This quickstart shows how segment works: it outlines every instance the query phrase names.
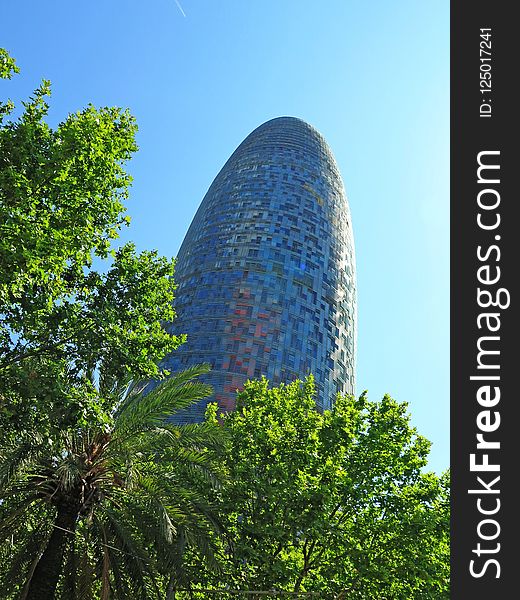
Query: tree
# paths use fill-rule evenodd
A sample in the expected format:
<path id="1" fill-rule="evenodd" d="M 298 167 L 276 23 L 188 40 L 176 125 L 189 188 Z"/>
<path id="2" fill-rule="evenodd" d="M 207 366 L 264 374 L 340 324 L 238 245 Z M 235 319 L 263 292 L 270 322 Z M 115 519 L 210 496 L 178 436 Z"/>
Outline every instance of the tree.
<path id="1" fill-rule="evenodd" d="M 0 120 L 0 418 L 5 431 L 9 426 L 15 431 L 29 421 L 55 411 L 70 412 L 72 423 L 77 413 L 86 409 L 78 404 L 83 378 L 102 362 L 105 370 L 118 377 L 161 377 L 158 359 L 179 346 L 184 337 L 171 335 L 162 325 L 173 318 L 173 262 L 149 251 L 137 254 L 132 243 L 115 250 L 111 245 L 121 227 L 129 222 L 123 205 L 131 180 L 123 167 L 136 149 L 136 124 L 129 112 L 116 108 L 88 108 L 69 116 L 53 130 L 45 121 L 50 83 L 44 80 L 15 121 L 5 120 L 12 115 L 13 105 L 10 101 L 1 105 Z M 6 52 L 0 54 L 0 75 L 8 77 L 18 69 Z M 45 403 L 45 411 L 34 410 L 37 398 Z M 93 260 L 102 265 L 102 273 L 93 268 Z"/>
<path id="2" fill-rule="evenodd" d="M 449 565 L 449 498 L 448 477 L 423 472 L 430 444 L 410 426 L 405 404 L 399 404 L 386 395 L 379 403 L 370 402 L 364 394 L 357 399 L 350 396 L 338 397 L 332 410 L 320 414 L 315 408 L 314 380 L 310 379 L 270 390 L 266 380 L 249 382 L 238 396 L 236 412 L 224 416 L 223 427 L 231 440 L 226 463 L 230 478 L 220 491 L 227 539 L 222 548 L 225 577 L 220 579 L 239 589 L 259 590 L 316 591 L 323 598 L 374 599 L 447 598 Z M 207 581 L 216 585 L 217 581 L 208 576 Z M 215 423 L 215 415 L 208 418 Z"/>
<path id="3" fill-rule="evenodd" d="M 211 389 L 194 379 L 208 369 L 192 368 L 171 377 L 144 397 L 116 384 L 103 373 L 98 386 L 93 385 L 93 390 L 106 399 L 114 399 L 114 411 L 99 413 L 97 422 L 60 431 L 54 438 L 46 438 L 37 434 L 21 435 L 17 444 L 3 444 L 1 448 L 0 487 L 0 531 L 3 541 L 3 562 L 12 566 L 3 576 L 2 588 L 5 592 L 17 590 L 25 580 L 23 597 L 27 600 L 51 600 L 58 588 L 58 597 L 70 599 L 99 597 L 136 598 L 162 597 L 160 590 L 180 559 L 178 548 L 180 529 L 185 543 L 197 545 L 211 555 L 209 531 L 217 525 L 210 506 L 203 496 L 192 489 L 184 473 L 194 471 L 211 484 L 212 464 L 208 447 L 219 444 L 219 432 L 212 427 L 191 425 L 178 427 L 168 423 L 167 418 L 174 412 L 207 395 Z"/>

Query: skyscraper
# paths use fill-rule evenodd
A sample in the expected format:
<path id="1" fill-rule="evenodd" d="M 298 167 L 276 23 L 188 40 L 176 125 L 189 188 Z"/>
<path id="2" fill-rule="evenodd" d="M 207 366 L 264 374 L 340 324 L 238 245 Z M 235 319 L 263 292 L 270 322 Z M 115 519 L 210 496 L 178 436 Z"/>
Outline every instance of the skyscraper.
<path id="1" fill-rule="evenodd" d="M 354 246 L 350 213 L 339 170 L 325 140 L 312 126 L 297 118 L 279 117 L 260 125 L 238 146 L 210 186 L 189 228 L 178 254 L 175 280 L 178 285 L 175 303 L 177 318 L 171 326 L 173 332 L 188 334 L 187 342 L 166 358 L 165 365 L 173 371 L 203 362 L 210 363 L 213 371 L 204 379 L 214 387 L 215 396 L 189 408 L 173 417 L 180 422 L 202 420 L 207 402 L 216 400 L 223 411 L 233 410 L 236 391 L 249 379 L 265 375 L 273 385 L 314 374 L 316 379 L 318 409 L 329 408 L 337 392 L 353 393 L 356 337 L 356 287 Z"/>

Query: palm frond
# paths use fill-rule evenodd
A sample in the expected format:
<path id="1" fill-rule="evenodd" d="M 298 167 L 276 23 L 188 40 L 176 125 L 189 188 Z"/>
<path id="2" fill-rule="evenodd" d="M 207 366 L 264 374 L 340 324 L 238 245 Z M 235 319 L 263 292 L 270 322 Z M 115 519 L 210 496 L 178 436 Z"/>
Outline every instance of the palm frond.
<path id="1" fill-rule="evenodd" d="M 125 567 L 125 571 L 129 578 L 134 591 L 140 593 L 146 588 L 146 578 L 151 575 L 148 565 L 151 559 L 141 546 L 136 542 L 135 537 L 132 533 L 122 522 L 122 521 L 112 509 L 107 509 L 103 511 L 104 521 L 102 525 L 106 532 L 106 538 L 110 546 L 121 554 L 121 560 Z"/>
<path id="2" fill-rule="evenodd" d="M 10 536 L 21 529 L 25 529 L 27 524 L 27 511 L 34 503 L 34 497 L 26 498 L 15 496 L 13 501 L 8 502 L 2 506 L 2 510 L 0 520 L 0 540 L 4 539 L 5 536 Z"/>
<path id="3" fill-rule="evenodd" d="M 178 410 L 188 407 L 193 403 L 208 396 L 212 393 L 212 387 L 194 379 L 208 372 L 209 368 L 207 365 L 199 365 L 185 370 L 170 377 L 147 394 L 135 396 L 128 403 L 124 403 L 117 415 L 115 427 L 117 432 L 125 432 L 141 431 L 161 425 L 170 416 Z"/>
<path id="4" fill-rule="evenodd" d="M 29 465 L 40 458 L 48 448 L 44 448 L 42 437 L 37 432 L 25 439 L 13 448 L 2 448 L 0 451 L 0 492 L 22 471 Z"/>
<path id="5" fill-rule="evenodd" d="M 132 593 L 128 583 L 128 579 L 125 575 L 124 571 L 124 567 L 120 553 L 110 547 L 109 546 L 106 550 L 109 556 L 110 564 L 113 577 L 113 583 L 112 590 L 116 599 L 126 600 L 131 597 Z"/>
<path id="6" fill-rule="evenodd" d="M 93 560 L 89 551 L 89 533 L 87 530 L 84 536 L 76 538 L 74 547 L 79 557 L 77 564 L 78 571 L 76 577 L 76 592 L 77 600 L 90 600 L 94 597 L 93 590 L 95 576 Z"/>
<path id="7" fill-rule="evenodd" d="M 27 531 L 23 532 L 23 538 L 15 537 L 15 545 L 11 546 L 12 552 L 10 556 L 6 556 L 2 564 L 9 564 L 9 568 L 3 577 L 4 581 L 4 593 L 22 587 L 23 583 L 29 580 L 39 558 L 45 547 L 48 536 L 48 527 L 42 526 L 31 532 Z M 9 544 L 3 545 L 3 551 L 8 552 Z M 22 593 L 22 599 L 26 594 Z"/>
<path id="8" fill-rule="evenodd" d="M 225 448 L 226 440 L 226 431 L 222 428 L 216 427 L 211 424 L 203 422 L 196 424 L 186 424 L 178 426 L 170 424 L 165 425 L 168 427 L 174 428 L 177 432 L 179 443 L 184 446 L 193 446 L 209 448 L 220 451 Z"/>

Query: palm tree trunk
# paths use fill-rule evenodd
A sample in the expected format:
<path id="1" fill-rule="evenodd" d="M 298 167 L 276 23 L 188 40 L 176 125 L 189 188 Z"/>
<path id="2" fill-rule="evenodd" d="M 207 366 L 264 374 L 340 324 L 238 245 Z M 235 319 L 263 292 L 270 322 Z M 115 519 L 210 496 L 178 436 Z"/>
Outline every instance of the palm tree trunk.
<path id="1" fill-rule="evenodd" d="M 70 504 L 60 504 L 58 508 L 53 530 L 46 547 L 38 562 L 30 581 L 26 597 L 26 600 L 53 600 L 58 582 L 62 569 L 64 553 L 68 538 L 75 529 L 78 512 L 77 507 L 71 507 Z"/>

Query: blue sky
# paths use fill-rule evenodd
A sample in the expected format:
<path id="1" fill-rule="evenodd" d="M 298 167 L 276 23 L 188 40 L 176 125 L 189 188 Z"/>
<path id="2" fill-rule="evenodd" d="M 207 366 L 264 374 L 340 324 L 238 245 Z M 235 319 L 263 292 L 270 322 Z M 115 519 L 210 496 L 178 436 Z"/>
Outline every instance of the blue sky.
<path id="1" fill-rule="evenodd" d="M 367 389 L 372 400 L 388 392 L 398 400 L 409 402 L 413 423 L 433 444 L 429 466 L 438 472 L 449 465 L 449 1 L 327 0 L 178 0 L 134 0 L 92 0 L 89 4 L 57 0 L 44 3 L 20 0 L 3 8 L 2 45 L 12 53 L 22 70 L 21 76 L 1 84 L 1 96 L 19 100 L 28 96 L 43 76 L 53 82 L 50 121 L 56 123 L 87 104 L 127 106 L 137 118 L 139 151 L 128 167 L 135 180 L 127 209 L 133 220 L 123 239 L 133 239 L 140 249 L 156 248 L 164 255 L 175 256 L 192 218 L 209 185 L 237 145 L 259 124 L 278 115 L 299 116 L 316 127 L 326 138 L 341 169 L 352 213 L 358 274 L 358 339 L 357 392 Z"/>

